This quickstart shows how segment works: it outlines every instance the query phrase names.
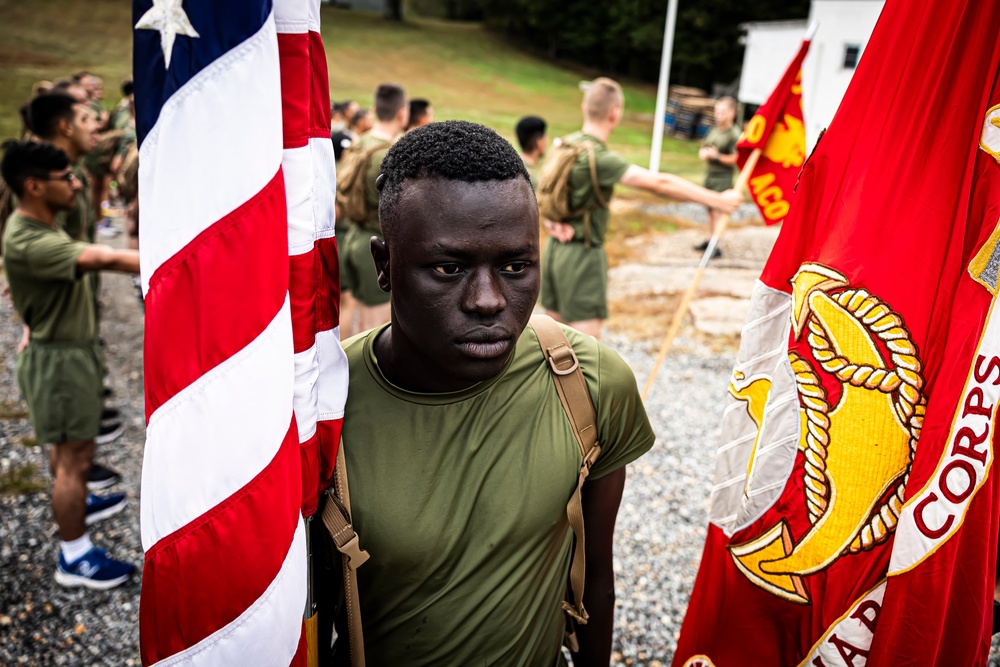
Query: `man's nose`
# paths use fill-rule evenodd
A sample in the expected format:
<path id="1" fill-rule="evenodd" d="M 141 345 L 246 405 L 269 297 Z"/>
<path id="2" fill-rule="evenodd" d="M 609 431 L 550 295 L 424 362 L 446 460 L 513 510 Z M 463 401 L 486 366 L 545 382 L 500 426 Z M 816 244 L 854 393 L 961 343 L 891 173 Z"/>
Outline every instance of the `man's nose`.
<path id="1" fill-rule="evenodd" d="M 506 301 L 503 295 L 499 277 L 491 269 L 482 269 L 474 272 L 470 279 L 464 296 L 463 309 L 467 312 L 488 315 L 493 315 L 503 310 L 506 306 Z"/>

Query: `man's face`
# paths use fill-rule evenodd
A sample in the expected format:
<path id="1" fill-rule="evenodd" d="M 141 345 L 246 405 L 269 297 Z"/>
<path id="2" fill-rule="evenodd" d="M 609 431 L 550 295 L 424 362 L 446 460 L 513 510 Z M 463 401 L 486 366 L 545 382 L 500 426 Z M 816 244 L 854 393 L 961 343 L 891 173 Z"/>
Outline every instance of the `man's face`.
<path id="1" fill-rule="evenodd" d="M 416 123 L 413 127 L 422 127 L 434 122 L 434 110 L 432 106 L 428 106 L 425 113 Z"/>
<path id="2" fill-rule="evenodd" d="M 429 391 L 455 391 L 496 376 L 502 370 L 533 310 L 540 285 L 538 212 L 531 186 L 525 179 L 472 183 L 434 178 L 407 182 L 400 204 L 399 217 L 387 240 L 389 276 L 380 270 L 380 283 L 390 283 L 392 296 L 392 345 L 409 353 L 408 368 L 401 369 L 408 384 Z"/>
<path id="3" fill-rule="evenodd" d="M 91 152 L 96 146 L 99 140 L 98 123 L 92 111 L 87 106 L 78 104 L 75 108 L 74 120 L 70 127 L 70 140 L 81 155 Z"/>
<path id="4" fill-rule="evenodd" d="M 725 128 L 731 126 L 735 119 L 735 108 L 731 105 L 725 102 L 717 102 L 714 108 L 714 114 L 716 125 Z"/>
<path id="5" fill-rule="evenodd" d="M 83 185 L 75 177 L 69 167 L 65 169 L 50 172 L 46 178 L 30 178 L 26 180 L 25 186 L 26 192 L 41 199 L 51 211 L 55 212 L 72 209 L 76 206 L 78 193 Z"/>
<path id="6" fill-rule="evenodd" d="M 536 143 L 536 149 L 538 152 L 539 157 L 544 157 L 545 153 L 546 153 L 548 141 L 547 140 L 547 135 L 543 134 L 538 139 Z"/>

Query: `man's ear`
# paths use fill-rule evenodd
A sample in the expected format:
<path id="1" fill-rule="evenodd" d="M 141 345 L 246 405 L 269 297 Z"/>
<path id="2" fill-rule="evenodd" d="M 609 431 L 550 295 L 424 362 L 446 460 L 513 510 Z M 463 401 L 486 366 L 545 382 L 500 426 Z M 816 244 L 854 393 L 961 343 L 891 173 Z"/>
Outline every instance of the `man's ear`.
<path id="1" fill-rule="evenodd" d="M 68 137 L 72 136 L 73 132 L 73 124 L 69 121 L 64 118 L 60 118 L 57 124 L 57 134 L 63 136 Z"/>
<path id="2" fill-rule="evenodd" d="M 377 272 L 377 281 L 381 290 L 387 293 L 391 292 L 391 285 L 389 265 L 389 251 L 384 241 L 376 236 L 372 236 L 370 243 L 370 248 Z"/>

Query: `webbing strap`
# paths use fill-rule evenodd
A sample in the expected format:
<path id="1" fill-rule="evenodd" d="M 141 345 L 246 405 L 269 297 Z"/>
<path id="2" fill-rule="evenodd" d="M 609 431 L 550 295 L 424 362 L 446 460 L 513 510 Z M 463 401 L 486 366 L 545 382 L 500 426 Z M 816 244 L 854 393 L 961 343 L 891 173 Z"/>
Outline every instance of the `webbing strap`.
<path id="1" fill-rule="evenodd" d="M 334 474 L 334 484 L 332 492 L 328 492 L 328 498 L 323 511 L 322 519 L 342 557 L 345 600 L 347 611 L 349 649 L 352 667 L 365 667 L 365 661 L 363 633 L 356 569 L 369 559 L 368 552 L 360 548 L 358 536 L 351 523 L 350 512 L 350 499 L 343 445 L 342 439 L 339 445 Z"/>
<path id="2" fill-rule="evenodd" d="M 608 203 L 601 193 L 597 174 L 596 161 L 596 154 L 593 143 L 589 141 L 585 141 L 584 146 L 588 156 L 588 161 L 591 179 L 595 200 L 595 205 L 588 206 L 584 212 L 584 243 L 587 248 L 592 247 L 591 236 L 591 220 L 590 215 L 592 210 L 597 207 L 608 208 Z"/>
<path id="3" fill-rule="evenodd" d="M 535 314 L 530 321 L 554 380 L 559 397 L 580 447 L 583 459 L 576 487 L 567 504 L 567 518 L 576 538 L 570 571 L 570 585 L 573 601 L 564 601 L 562 607 L 571 620 L 582 625 L 587 623 L 589 616 L 583 603 L 586 569 L 585 535 L 581 492 L 593 464 L 600 454 L 601 448 L 597 440 L 596 413 L 577 357 L 561 328 L 549 316 Z M 575 632 L 571 630 L 567 635 L 567 644 L 573 652 L 578 651 Z"/>

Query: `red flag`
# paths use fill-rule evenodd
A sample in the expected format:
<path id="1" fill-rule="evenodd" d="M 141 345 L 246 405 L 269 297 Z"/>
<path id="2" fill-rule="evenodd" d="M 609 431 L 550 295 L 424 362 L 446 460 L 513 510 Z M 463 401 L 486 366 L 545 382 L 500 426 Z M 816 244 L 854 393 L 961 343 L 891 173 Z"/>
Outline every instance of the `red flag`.
<path id="1" fill-rule="evenodd" d="M 757 285 L 730 386 L 731 404 L 724 417 L 706 546 L 673 665 L 851 666 L 985 664 L 989 648 L 998 518 L 996 476 L 991 473 L 1000 398 L 1000 313 L 995 308 L 1000 250 L 1000 84 L 1000 44 L 985 26 L 1000 25 L 1000 4 L 960 0 L 932 0 L 919 4 L 889 0 L 836 118 L 802 172 L 796 203 Z"/>
<path id="2" fill-rule="evenodd" d="M 761 155 L 749 179 L 749 186 L 753 200 L 767 224 L 775 224 L 782 221 L 789 212 L 797 178 L 806 156 L 806 139 L 802 107 L 802 64 L 811 43 L 807 38 L 769 98 L 757 111 L 746 126 L 737 145 L 737 164 L 741 170 L 754 149 L 761 149 Z"/>

